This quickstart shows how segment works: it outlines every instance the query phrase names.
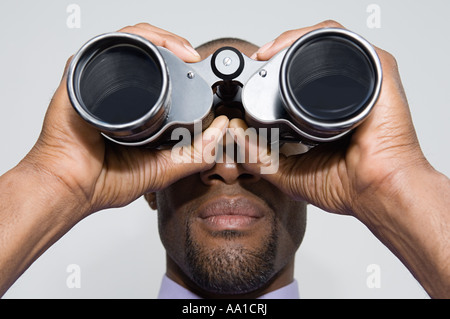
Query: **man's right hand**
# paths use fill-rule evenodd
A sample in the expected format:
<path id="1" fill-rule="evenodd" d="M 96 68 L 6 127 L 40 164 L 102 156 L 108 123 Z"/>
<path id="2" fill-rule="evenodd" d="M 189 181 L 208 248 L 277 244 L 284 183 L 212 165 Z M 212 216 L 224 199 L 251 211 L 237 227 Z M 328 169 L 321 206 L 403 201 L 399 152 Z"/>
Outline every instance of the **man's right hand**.
<path id="1" fill-rule="evenodd" d="M 193 164 L 191 159 L 187 158 L 176 163 L 172 159 L 170 150 L 159 151 L 140 148 L 123 147 L 106 141 L 99 132 L 81 119 L 71 106 L 66 89 L 66 76 L 65 74 L 48 108 L 41 134 L 36 144 L 19 166 L 34 174 L 40 174 L 46 177 L 53 192 L 73 194 L 79 201 L 81 218 L 100 209 L 124 206 L 147 192 L 160 190 L 176 180 L 207 168 L 212 161 L 208 160 Z M 140 35 L 149 40 L 155 45 L 165 47 L 186 62 L 198 62 L 201 58 L 185 39 L 166 31 L 145 23 L 126 27 L 118 31 Z M 228 125 L 228 120 L 224 115 L 215 119 L 203 136 L 209 136 L 202 141 L 204 149 L 208 143 L 215 143 L 220 137 L 216 132 L 224 132 Z M 193 146 L 201 144 L 193 143 L 191 151 L 196 159 L 204 155 Z M 61 192 L 57 187 L 62 187 L 66 192 Z M 189 156 L 189 152 L 185 152 L 185 156 Z"/>
<path id="2" fill-rule="evenodd" d="M 205 132 L 196 136 L 192 145 L 184 148 L 182 153 L 175 158 L 173 150 L 153 150 L 140 148 L 124 147 L 106 141 L 99 131 L 87 124 L 74 110 L 69 100 L 66 88 L 66 74 L 56 91 L 48 109 L 40 136 L 32 149 L 18 165 L 0 177 L 0 297 L 38 256 L 82 219 L 92 213 L 106 208 L 123 206 L 133 201 L 145 193 L 162 189 L 177 180 L 213 165 L 212 154 L 203 156 L 202 149 L 211 149 L 210 143 L 217 143 L 228 126 L 228 118 L 224 116 L 216 118 Z M 185 39 L 146 23 L 124 28 L 118 31 L 137 34 L 149 40 L 158 46 L 166 47 L 185 62 L 197 62 L 201 58 Z"/>

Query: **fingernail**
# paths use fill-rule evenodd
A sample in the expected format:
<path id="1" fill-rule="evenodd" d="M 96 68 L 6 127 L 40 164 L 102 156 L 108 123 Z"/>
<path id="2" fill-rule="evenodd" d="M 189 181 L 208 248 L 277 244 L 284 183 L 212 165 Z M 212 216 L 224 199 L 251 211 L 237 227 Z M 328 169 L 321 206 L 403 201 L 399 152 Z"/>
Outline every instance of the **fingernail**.
<path id="1" fill-rule="evenodd" d="M 222 116 L 217 117 L 214 121 L 215 126 L 222 129 L 223 132 L 227 129 L 229 121 L 228 117 L 222 115 Z"/>
<path id="2" fill-rule="evenodd" d="M 185 48 L 192 54 L 197 57 L 200 57 L 199 53 L 192 47 L 188 45 L 184 44 Z"/>
<path id="3" fill-rule="evenodd" d="M 255 55 L 255 58 L 258 54 L 262 54 L 266 51 L 274 44 L 275 40 L 270 41 L 272 42 L 267 43 L 260 48 L 254 55 Z"/>

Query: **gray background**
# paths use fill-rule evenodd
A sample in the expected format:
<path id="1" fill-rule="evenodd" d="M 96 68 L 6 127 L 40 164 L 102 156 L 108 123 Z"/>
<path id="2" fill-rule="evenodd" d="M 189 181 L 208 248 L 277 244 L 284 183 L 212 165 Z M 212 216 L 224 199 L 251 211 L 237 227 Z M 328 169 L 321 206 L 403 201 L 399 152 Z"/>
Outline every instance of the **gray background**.
<path id="1" fill-rule="evenodd" d="M 424 152 L 434 167 L 449 176 L 450 172 L 449 149 L 450 90 L 449 27 L 450 2 L 446 0 L 408 1 L 389 0 L 307 1 L 294 0 L 161 1 L 113 0 L 103 1 L 22 1 L 0 1 L 1 48 L 0 53 L 0 175 L 12 168 L 31 148 L 37 139 L 48 104 L 60 80 L 66 60 L 86 41 L 95 35 L 142 22 L 148 22 L 187 38 L 195 46 L 214 38 L 225 36 L 241 37 L 262 46 L 286 30 L 312 25 L 327 19 L 334 19 L 396 56 L 409 100 L 416 129 Z M 99 212 L 82 221 L 38 259 L 10 289 L 3 298 L 155 298 L 165 269 L 164 251 L 158 237 L 156 215 L 142 198 L 124 208 Z M 306 236 L 296 258 L 296 274 L 302 298 L 427 298 L 426 293 L 400 262 L 363 225 L 353 218 L 327 214 L 310 205 Z M 81 29 L 67 28 L 67 5 L 77 3 L 81 9 Z M 366 23 L 369 14 L 366 9 L 373 2 L 381 7 L 381 29 L 369 29 Z M 81 288 L 67 288 L 66 280 L 69 275 L 66 269 L 69 264 L 78 264 L 81 270 Z M 380 265 L 380 288 L 369 288 L 365 282 L 370 274 L 366 270 L 369 264 Z"/>

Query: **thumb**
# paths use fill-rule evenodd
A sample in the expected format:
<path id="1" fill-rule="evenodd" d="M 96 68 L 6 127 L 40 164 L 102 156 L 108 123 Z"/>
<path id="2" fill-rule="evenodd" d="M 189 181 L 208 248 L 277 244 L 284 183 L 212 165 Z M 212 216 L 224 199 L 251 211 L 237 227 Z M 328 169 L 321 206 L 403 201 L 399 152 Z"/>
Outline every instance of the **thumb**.
<path id="1" fill-rule="evenodd" d="M 181 135 L 182 140 L 170 149 L 163 150 L 158 153 L 158 159 L 164 163 L 163 183 L 161 183 L 159 188 L 163 188 L 182 178 L 196 173 L 209 168 L 213 166 L 215 162 L 216 150 L 228 126 L 229 121 L 226 116 L 220 116 L 215 118 L 209 127 L 203 133 L 196 135 L 191 141 L 191 134 L 186 128 L 180 128 L 173 131 L 172 137 L 177 136 L 178 139 Z"/>
<path id="2" fill-rule="evenodd" d="M 271 144 L 263 137 L 261 140 L 261 135 L 257 136 L 255 128 L 248 128 L 245 122 L 240 119 L 232 119 L 229 124 L 229 130 L 238 145 L 241 158 L 246 160 L 240 161 L 245 168 L 254 174 L 257 174 L 275 186 L 283 192 L 295 200 L 299 200 L 311 202 L 315 195 L 311 191 L 311 183 L 314 183 L 313 173 L 317 161 L 308 162 L 308 154 L 295 155 L 287 156 L 279 151 L 279 139 L 271 136 Z"/>
<path id="3" fill-rule="evenodd" d="M 237 143 L 240 157 L 239 162 L 255 174 L 264 175 L 277 175 L 280 162 L 279 141 L 278 130 L 270 130 L 270 141 L 268 138 L 267 129 L 261 130 L 259 135 L 254 127 L 249 128 L 243 120 L 235 118 L 231 120 L 229 124 L 229 131 Z"/>

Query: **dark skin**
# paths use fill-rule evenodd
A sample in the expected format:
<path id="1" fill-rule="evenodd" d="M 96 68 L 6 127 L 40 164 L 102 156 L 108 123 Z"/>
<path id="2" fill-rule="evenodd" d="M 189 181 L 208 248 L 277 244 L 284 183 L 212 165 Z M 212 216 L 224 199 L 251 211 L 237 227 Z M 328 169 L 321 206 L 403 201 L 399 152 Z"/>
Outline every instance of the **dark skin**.
<path id="1" fill-rule="evenodd" d="M 204 297 L 212 298 L 225 297 L 234 297 L 253 298 L 287 285 L 293 281 L 295 253 L 302 241 L 306 224 L 306 202 L 295 201 L 258 175 L 247 170 L 234 159 L 217 163 L 212 168 L 178 181 L 162 191 L 145 196 L 153 208 L 158 210 L 160 236 L 167 253 L 167 276 L 178 283 Z M 225 256 L 236 254 L 237 247 L 244 247 L 249 253 L 263 249 L 271 232 L 275 228 L 277 240 L 273 263 L 265 282 L 255 287 L 247 287 L 240 291 L 229 291 L 224 290 L 209 291 L 199 285 L 194 278 L 192 267 L 200 268 L 212 274 L 212 270 L 204 265 L 205 261 L 197 260 L 194 265 L 190 265 L 186 253 L 186 232 L 200 246 L 199 250 L 210 256 L 216 254 L 219 247 Z M 220 235 L 203 226 L 198 217 L 201 204 L 217 198 L 231 199 L 236 198 L 247 198 L 260 203 L 264 211 L 262 220 L 250 229 L 236 230 L 233 236 Z M 259 48 L 243 42 L 229 41 L 197 50 L 204 59 L 222 46 L 233 46 L 249 57 Z M 254 268 L 253 275 L 245 280 L 249 281 L 261 274 L 257 270 L 262 268 L 261 264 L 264 260 L 256 259 L 245 263 L 245 267 Z M 236 263 L 228 266 L 234 271 L 233 276 L 237 278 L 244 263 Z M 231 109 L 224 114 L 231 118 L 238 113 Z M 223 273 L 217 272 L 216 276 L 223 277 Z M 209 258 L 205 258 L 210 263 L 215 263 Z M 229 228 L 223 227 L 222 232 Z M 189 225 L 187 231 L 184 225 Z M 236 289 L 236 282 L 232 288 Z"/>
<path id="2" fill-rule="evenodd" d="M 204 296 L 257 296 L 288 284 L 293 279 L 293 256 L 304 234 L 304 202 L 311 203 L 329 212 L 353 216 L 360 221 L 403 262 L 432 298 L 450 298 L 450 213 L 450 180 L 431 166 L 423 155 L 417 139 L 395 59 L 387 52 L 377 48 L 384 74 L 381 94 L 370 116 L 345 143 L 318 147 L 303 155 L 280 156 L 279 169 L 276 173 L 262 175 L 260 168 L 267 163 L 261 155 L 255 163 L 213 165 L 214 156 L 202 153 L 196 145 L 215 146 L 227 130 L 233 133 L 237 144 L 245 151 L 239 129 L 245 129 L 246 123 L 241 119 L 218 116 L 190 148 L 192 155 L 204 160 L 193 164 L 190 156 L 184 161 L 174 161 L 169 150 L 153 150 L 123 147 L 106 142 L 99 132 L 85 123 L 72 108 L 66 90 L 66 76 L 62 78 L 48 109 L 41 133 L 35 145 L 19 164 L 0 177 L 0 296 L 5 292 L 36 258 L 82 219 L 102 209 L 125 206 L 145 194 L 153 206 L 157 203 L 160 216 L 161 237 L 167 248 L 167 273 L 172 279 Z M 164 46 L 186 62 L 197 62 L 202 60 L 186 39 L 146 23 L 142 23 L 119 30 L 140 35 L 160 46 Z M 322 27 L 344 27 L 333 21 L 325 21 L 314 26 L 287 31 L 251 55 L 257 60 L 267 60 L 307 32 Z M 210 280 L 194 265 L 207 265 L 206 270 L 217 271 L 214 277 L 233 279 L 239 290 L 232 291 L 228 281 Z M 261 271 L 261 281 L 246 285 L 253 271 Z M 232 213 L 231 217 L 219 217 L 215 215 L 220 210 Z M 228 267 L 216 267 L 218 262 Z M 156 202 L 151 198 L 156 193 Z"/>

